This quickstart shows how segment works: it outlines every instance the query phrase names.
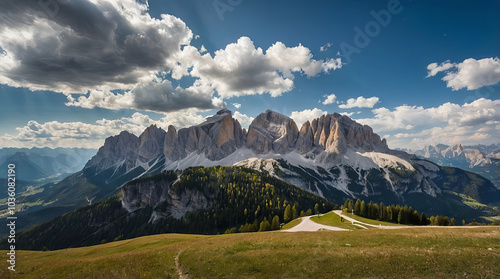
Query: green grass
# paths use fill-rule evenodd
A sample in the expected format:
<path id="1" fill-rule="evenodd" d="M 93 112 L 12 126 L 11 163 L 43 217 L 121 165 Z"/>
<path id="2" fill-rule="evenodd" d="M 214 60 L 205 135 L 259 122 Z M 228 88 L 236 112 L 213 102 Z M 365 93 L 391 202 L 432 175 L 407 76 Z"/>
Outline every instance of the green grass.
<path id="1" fill-rule="evenodd" d="M 353 225 L 349 221 L 345 220 L 341 222 L 340 216 L 333 212 L 330 212 L 326 214 L 319 217 L 317 216 L 311 217 L 310 220 L 320 224 L 337 227 L 352 230 L 362 229 L 361 227 Z"/>
<path id="2" fill-rule="evenodd" d="M 177 273 L 174 262 L 174 256 L 182 249 L 189 246 L 191 242 L 205 238 L 207 236 L 193 235 L 168 234 L 170 235 L 156 235 L 86 247 L 43 252 L 27 251 L 18 251 L 16 257 L 16 273 L 7 270 L 7 262 L 0 271 L 0 278 L 177 278 Z"/>
<path id="3" fill-rule="evenodd" d="M 377 226 L 381 225 L 390 226 L 404 226 L 402 225 L 396 224 L 394 223 L 376 220 L 366 218 L 350 213 L 345 213 L 344 211 L 343 215 L 354 219 L 358 221 L 373 225 Z"/>
<path id="4" fill-rule="evenodd" d="M 178 278 L 173 256 L 180 252 L 179 261 L 182 270 L 189 273 L 190 278 L 342 278 L 346 277 L 411 278 L 500 278 L 500 227 L 485 226 L 478 228 L 414 228 L 391 230 L 359 230 L 347 232 L 337 232 L 329 231 L 286 233 L 279 232 L 245 233 L 211 236 L 169 234 L 150 236 L 89 247 L 45 252 L 17 251 L 16 273 L 9 272 L 6 267 L 0 269 L 0 278 Z"/>
<path id="5" fill-rule="evenodd" d="M 284 230 L 286 230 L 294 227 L 301 223 L 302 219 L 298 218 L 296 219 L 295 219 L 291 221 L 284 225 L 283 226 L 281 229 Z"/>

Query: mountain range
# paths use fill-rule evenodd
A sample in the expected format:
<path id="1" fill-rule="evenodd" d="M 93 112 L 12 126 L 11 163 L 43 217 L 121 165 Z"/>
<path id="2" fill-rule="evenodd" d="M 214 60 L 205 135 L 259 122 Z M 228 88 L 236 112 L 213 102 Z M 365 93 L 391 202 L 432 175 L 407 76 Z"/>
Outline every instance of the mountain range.
<path id="1" fill-rule="evenodd" d="M 42 184 L 61 179 L 70 174 L 80 171 L 91 157 L 98 151 L 94 149 L 78 148 L 57 148 L 53 149 L 49 148 L 2 148 L 0 151 L 0 161 L 2 166 L 6 166 L 9 164 L 16 164 L 17 171 L 25 181 L 32 181 L 38 184 Z M 0 178 L 7 178 L 7 172 L 0 173 Z"/>
<path id="2" fill-rule="evenodd" d="M 500 144 L 493 144 L 488 146 L 484 145 L 479 145 L 465 146 L 461 144 L 456 144 L 451 146 L 443 144 L 429 145 L 420 150 L 404 150 L 414 154 L 421 158 L 427 159 L 443 166 L 451 166 L 456 167 L 479 174 L 493 182 L 497 188 L 500 188 Z"/>
<path id="3" fill-rule="evenodd" d="M 269 109 L 255 118 L 247 130 L 242 127 L 229 110 L 222 109 L 199 125 L 177 130 L 171 125 L 166 131 L 154 125 L 150 126 L 138 137 L 126 131 L 106 139 L 104 144 L 82 169 L 59 182 L 45 185 L 43 192 L 27 196 L 25 201 L 33 203 L 43 199 L 44 204 L 35 206 L 24 212 L 24 227 L 50 219 L 63 213 L 114 195 L 126 182 L 172 170 L 181 171 L 194 166 L 239 166 L 257 170 L 290 183 L 339 204 L 346 200 L 359 198 L 376 202 L 407 204 L 420 211 L 424 211 L 428 214 L 440 214 L 471 220 L 485 214 L 484 210 L 489 210 L 491 214 L 496 214 L 489 205 L 496 205 L 500 200 L 500 191 L 488 180 L 476 174 L 451 167 L 441 167 L 434 163 L 403 151 L 393 150 L 388 147 L 385 139 L 381 139 L 369 126 L 359 124 L 348 117 L 336 113 L 325 115 L 303 124 L 300 129 L 292 119 Z M 134 190 L 125 200 L 142 200 L 144 195 L 152 194 Z M 470 207 L 470 200 L 482 204 L 482 208 Z"/>

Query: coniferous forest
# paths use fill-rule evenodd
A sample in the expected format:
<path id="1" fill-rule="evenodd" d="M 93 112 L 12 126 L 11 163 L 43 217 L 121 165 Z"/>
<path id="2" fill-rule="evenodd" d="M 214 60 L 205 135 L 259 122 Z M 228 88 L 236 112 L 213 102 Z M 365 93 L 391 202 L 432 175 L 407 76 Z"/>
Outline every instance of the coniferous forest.
<path id="1" fill-rule="evenodd" d="M 357 199 L 355 203 L 353 200 L 346 200 L 344 204 L 341 208 L 349 213 L 352 212 L 356 215 L 370 219 L 385 221 L 399 224 L 416 225 L 424 225 L 451 226 L 455 225 L 456 220 L 447 216 L 442 216 L 438 215 L 429 217 L 423 212 L 421 214 L 410 206 L 406 205 L 402 206 L 398 204 L 396 205 L 386 205 L 382 202 L 379 204 L 371 202 L 367 203 L 363 200 Z"/>

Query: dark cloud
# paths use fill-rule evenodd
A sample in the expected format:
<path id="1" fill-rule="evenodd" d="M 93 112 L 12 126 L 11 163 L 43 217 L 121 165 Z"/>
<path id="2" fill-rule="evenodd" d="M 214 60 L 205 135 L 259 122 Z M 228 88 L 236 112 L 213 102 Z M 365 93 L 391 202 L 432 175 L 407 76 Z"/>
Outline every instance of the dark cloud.
<path id="1" fill-rule="evenodd" d="M 9 85 L 34 89 L 45 89 L 69 93 L 80 93 L 103 86 L 108 89 L 131 88 L 150 71 L 164 71 L 170 68 L 167 61 L 174 53 L 180 51 L 181 45 L 189 44 L 193 34 L 181 19 L 165 15 L 159 20 L 151 19 L 144 7 L 131 0 L 113 1 L 99 1 L 99 7 L 88 1 L 60 1 L 57 8 L 51 8 L 48 13 L 37 1 L 12 1 L 0 0 L 3 8 L 0 12 L 0 45 L 7 53 L 7 57 L 1 57 L 14 63 L 5 63 L 0 69 L 0 81 Z"/>

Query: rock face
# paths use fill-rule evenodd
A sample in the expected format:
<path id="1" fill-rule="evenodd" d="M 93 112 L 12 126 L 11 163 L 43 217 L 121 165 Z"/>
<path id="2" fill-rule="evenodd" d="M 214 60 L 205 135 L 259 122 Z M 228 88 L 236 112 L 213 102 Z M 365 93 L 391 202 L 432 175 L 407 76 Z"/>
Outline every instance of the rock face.
<path id="1" fill-rule="evenodd" d="M 215 161 L 224 158 L 238 149 L 241 148 L 245 140 L 244 134 L 238 121 L 232 118 L 232 113 L 228 110 L 225 109 L 220 111 L 215 115 L 209 118 L 203 123 L 199 125 L 179 130 L 178 143 L 184 154 L 188 154 L 193 152 L 204 153 L 209 160 Z"/>
<path id="2" fill-rule="evenodd" d="M 254 119 L 249 127 L 246 145 L 257 154 L 264 154 L 272 152 L 277 153 L 286 153 L 292 150 L 295 146 L 296 141 L 298 137 L 298 128 L 294 121 L 290 118 L 268 109 L 266 112 L 261 114 Z"/>
<path id="3" fill-rule="evenodd" d="M 153 222 L 157 219 L 167 216 L 171 216 L 178 219 L 182 217 L 187 212 L 196 209 L 205 209 L 211 207 L 214 203 L 205 193 L 192 189 L 187 188 L 182 190 L 172 188 L 171 186 L 176 179 L 168 180 L 163 179 L 155 180 L 148 179 L 140 181 L 135 181 L 128 183 L 121 188 L 122 198 L 122 206 L 130 212 L 148 206 L 154 209 L 149 221 Z"/>
<path id="4" fill-rule="evenodd" d="M 370 152 L 372 151 L 385 152 L 389 151 L 385 139 L 381 141 L 379 136 L 368 126 L 357 123 L 346 116 L 335 113 L 330 115 L 324 115 L 317 119 L 313 119 L 312 123 L 307 122 L 303 124 L 298 137 L 296 150 L 307 157 L 312 158 L 319 154 L 317 161 L 324 163 L 332 163 L 350 148 L 356 151 Z"/>
<path id="5" fill-rule="evenodd" d="M 170 125 L 168 127 L 167 133 L 165 134 L 164 143 L 164 154 L 166 158 L 172 161 L 175 161 L 180 159 L 186 156 L 184 149 L 181 146 L 179 142 L 179 137 L 176 130 L 174 126 Z"/>
<path id="6" fill-rule="evenodd" d="M 153 158 L 157 157 L 163 153 L 165 136 L 166 132 L 155 125 L 151 125 L 141 134 L 139 138 L 138 149 L 138 154 L 140 162 L 147 162 Z"/>
<path id="7" fill-rule="evenodd" d="M 122 131 L 119 135 L 110 137 L 106 139 L 104 145 L 100 148 L 95 156 L 86 164 L 85 168 L 90 167 L 95 167 L 98 169 L 103 170 L 113 166 L 120 162 L 129 170 L 136 166 L 135 160 L 137 156 L 137 149 L 139 142 L 139 138 L 136 136 L 126 131 Z"/>

